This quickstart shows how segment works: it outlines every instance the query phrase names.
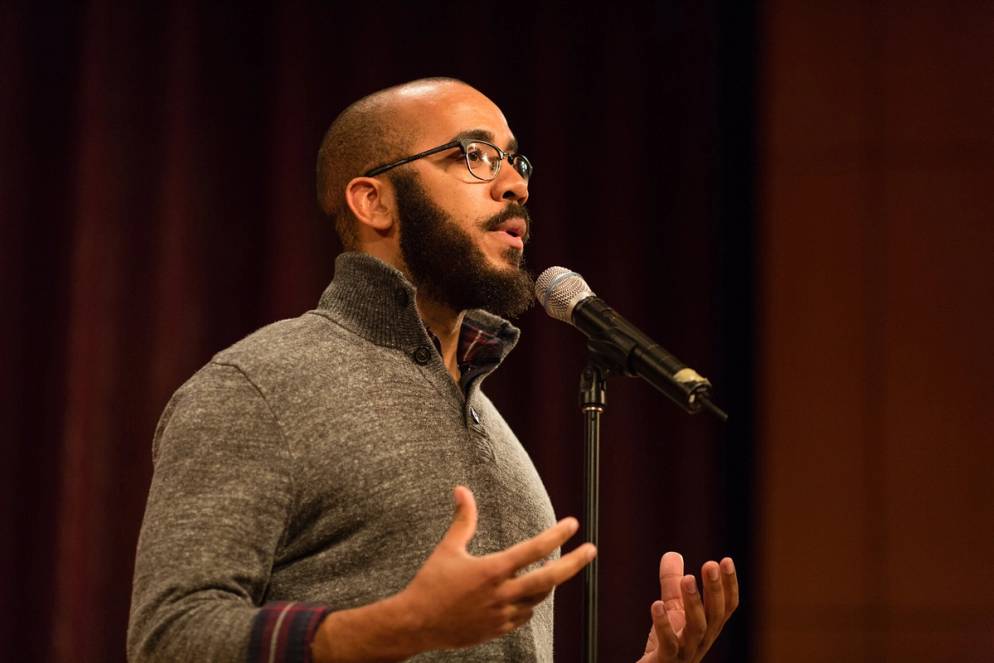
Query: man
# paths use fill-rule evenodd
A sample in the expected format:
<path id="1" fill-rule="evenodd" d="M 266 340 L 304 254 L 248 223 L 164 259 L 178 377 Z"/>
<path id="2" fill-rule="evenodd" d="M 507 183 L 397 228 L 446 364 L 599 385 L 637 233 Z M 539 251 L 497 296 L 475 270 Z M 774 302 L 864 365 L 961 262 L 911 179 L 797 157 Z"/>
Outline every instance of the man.
<path id="1" fill-rule="evenodd" d="M 552 590 L 593 560 L 594 547 L 586 543 L 560 557 L 557 550 L 579 527 L 572 517 L 555 522 L 550 502 L 529 458 L 479 385 L 516 343 L 519 331 L 499 316 L 514 316 L 531 304 L 531 279 L 520 267 L 530 221 L 525 206 L 531 164 L 520 154 L 501 110 L 475 89 L 452 79 L 425 79 L 376 93 L 347 108 L 330 127 L 319 153 L 318 187 L 321 206 L 333 219 L 347 251 L 337 258 L 335 277 L 314 312 L 264 328 L 219 354 L 175 393 L 160 420 L 153 446 L 155 470 L 138 549 L 128 647 L 131 660 L 290 661 L 552 661 Z M 679 555 L 667 552 L 660 564 L 662 600 L 653 604 L 644 663 L 700 660 L 737 604 L 737 584 L 731 559 L 703 565 L 703 602 Z"/>

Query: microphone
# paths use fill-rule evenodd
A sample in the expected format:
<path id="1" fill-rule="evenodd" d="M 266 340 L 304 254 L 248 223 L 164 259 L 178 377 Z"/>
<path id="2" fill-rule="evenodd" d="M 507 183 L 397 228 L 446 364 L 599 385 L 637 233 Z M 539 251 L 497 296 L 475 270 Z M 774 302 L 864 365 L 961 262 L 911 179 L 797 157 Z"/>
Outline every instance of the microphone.
<path id="1" fill-rule="evenodd" d="M 594 354 L 607 361 L 607 368 L 625 375 L 641 377 L 672 400 L 687 412 L 694 414 L 705 408 L 723 421 L 727 421 L 727 414 L 711 402 L 711 383 L 692 369 L 688 367 L 630 323 L 619 315 L 594 293 L 579 274 L 563 267 L 555 266 L 547 269 L 537 278 L 535 290 L 537 298 L 551 317 L 572 324 L 588 337 L 588 346 Z"/>

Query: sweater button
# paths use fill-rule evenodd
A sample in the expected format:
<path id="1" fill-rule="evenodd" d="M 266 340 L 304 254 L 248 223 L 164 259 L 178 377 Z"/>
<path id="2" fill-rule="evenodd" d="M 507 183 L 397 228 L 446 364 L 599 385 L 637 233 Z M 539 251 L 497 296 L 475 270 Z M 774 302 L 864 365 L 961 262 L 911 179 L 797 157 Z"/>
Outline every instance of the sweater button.
<path id="1" fill-rule="evenodd" d="M 428 346 L 422 345 L 417 348 L 413 353 L 413 358 L 416 363 L 420 365 L 427 365 L 431 360 L 431 350 Z"/>
<path id="2" fill-rule="evenodd" d="M 408 305 L 409 301 L 409 297 L 407 291 L 401 287 L 397 287 L 394 292 L 395 301 L 399 307 L 404 308 Z"/>

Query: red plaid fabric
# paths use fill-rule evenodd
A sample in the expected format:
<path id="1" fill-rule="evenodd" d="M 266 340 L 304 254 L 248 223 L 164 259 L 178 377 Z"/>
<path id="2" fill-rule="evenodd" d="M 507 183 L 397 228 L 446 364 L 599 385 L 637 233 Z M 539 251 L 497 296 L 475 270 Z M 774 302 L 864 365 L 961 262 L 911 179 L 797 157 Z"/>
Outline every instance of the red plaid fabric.
<path id="1" fill-rule="evenodd" d="M 472 380 L 478 376 L 491 370 L 501 361 L 501 357 L 505 344 L 500 338 L 475 326 L 468 321 L 464 321 L 461 329 L 457 354 L 457 360 L 461 374 L 460 385 L 464 392 Z"/>
<path id="2" fill-rule="evenodd" d="M 253 622 L 251 635 L 248 659 L 250 663 L 311 663 L 310 644 L 322 620 L 330 611 L 328 607 L 323 605 L 294 602 L 270 602 L 263 606 Z"/>
<path id="3" fill-rule="evenodd" d="M 501 362 L 501 357 L 504 347 L 504 342 L 499 337 L 480 328 L 465 319 L 461 328 L 457 352 L 457 363 L 461 373 L 460 386 L 464 393 L 474 378 L 489 371 Z M 430 338 L 438 351 L 441 353 L 440 341 L 431 331 L 427 330 Z"/>

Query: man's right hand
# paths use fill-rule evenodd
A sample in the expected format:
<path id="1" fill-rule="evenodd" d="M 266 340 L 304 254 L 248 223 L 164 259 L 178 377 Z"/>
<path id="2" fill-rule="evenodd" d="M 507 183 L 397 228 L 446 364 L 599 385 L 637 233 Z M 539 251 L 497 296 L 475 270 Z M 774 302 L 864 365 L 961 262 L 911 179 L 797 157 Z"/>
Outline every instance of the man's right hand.
<path id="1" fill-rule="evenodd" d="M 457 508 L 453 523 L 444 537 L 407 587 L 398 598 L 409 606 L 419 625 L 418 629 L 424 650 L 460 648 L 480 643 L 505 634 L 527 622 L 531 618 L 534 607 L 548 596 L 553 588 L 574 576 L 596 556 L 593 544 L 584 544 L 563 556 L 527 573 L 516 575 L 520 570 L 549 556 L 576 532 L 579 523 L 573 518 L 566 518 L 536 536 L 497 553 L 479 557 L 470 555 L 466 547 L 477 531 L 477 510 L 472 491 L 459 485 L 453 493 Z"/>
<path id="2" fill-rule="evenodd" d="M 331 613 L 323 622 L 310 647 L 314 662 L 333 663 L 356 661 L 399 661 L 424 651 L 469 647 L 505 634 L 527 622 L 535 606 L 548 596 L 552 589 L 575 575 L 596 556 L 593 544 L 584 544 L 569 553 L 534 570 L 518 575 L 520 570 L 547 557 L 577 531 L 578 522 L 568 517 L 532 538 L 499 552 L 479 557 L 468 554 L 467 545 L 476 532 L 477 512 L 474 496 L 469 489 L 459 485 L 454 491 L 456 514 L 449 530 L 406 588 L 396 595 L 363 607 Z"/>

